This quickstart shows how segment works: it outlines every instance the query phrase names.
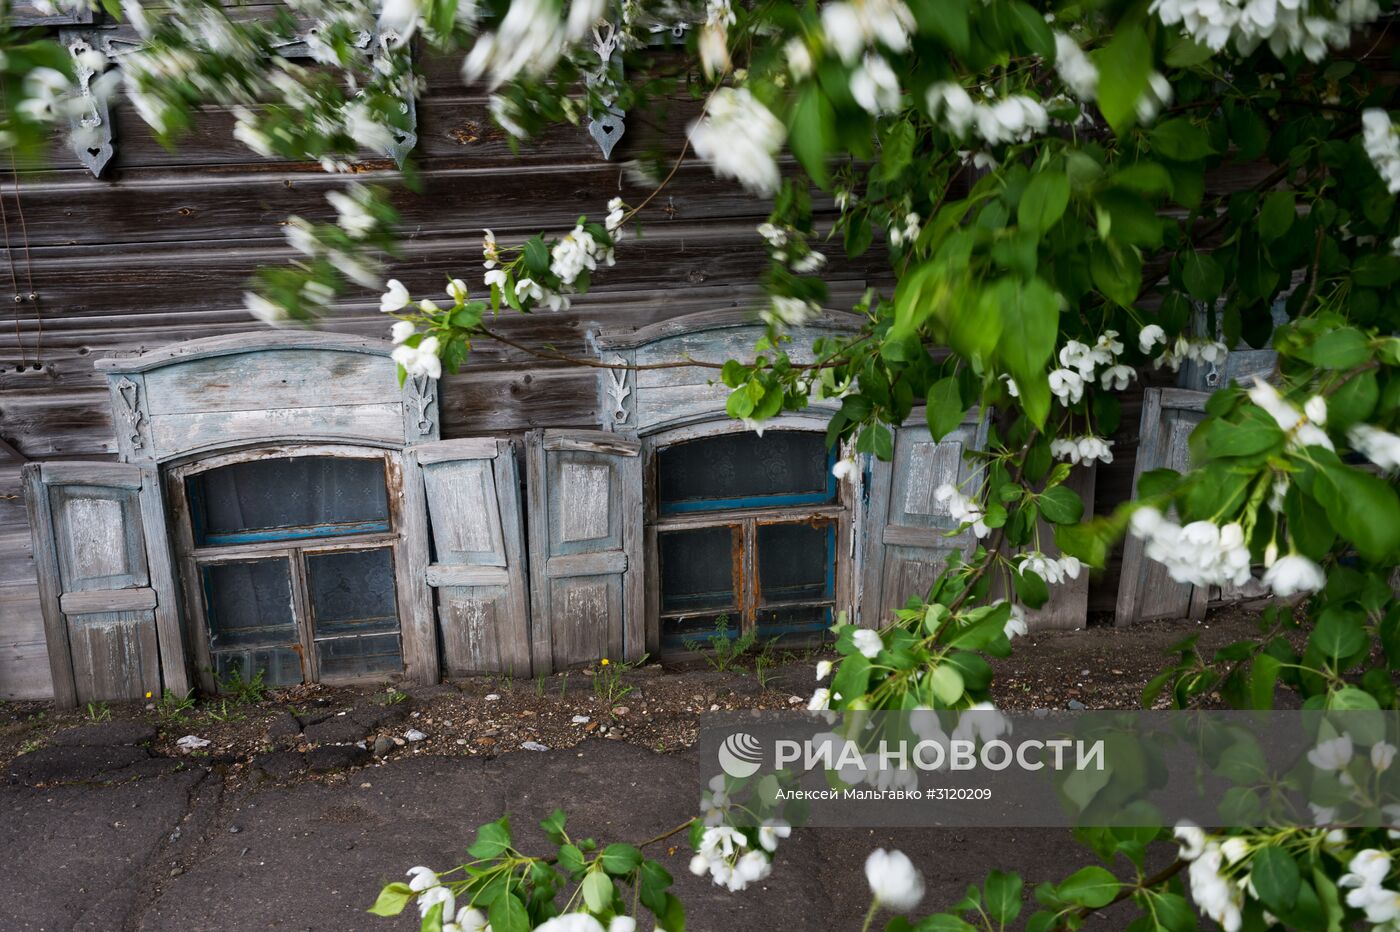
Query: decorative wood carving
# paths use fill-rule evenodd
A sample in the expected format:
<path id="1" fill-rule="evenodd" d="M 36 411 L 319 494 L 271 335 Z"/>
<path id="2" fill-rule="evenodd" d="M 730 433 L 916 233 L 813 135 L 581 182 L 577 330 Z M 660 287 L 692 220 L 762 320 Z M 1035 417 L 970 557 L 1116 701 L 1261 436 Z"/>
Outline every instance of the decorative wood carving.
<path id="1" fill-rule="evenodd" d="M 610 410 L 610 419 L 606 427 L 614 430 L 627 426 L 630 419 L 630 412 L 627 400 L 632 391 L 628 384 L 631 373 L 626 368 L 604 370 L 605 386 Z M 615 364 L 625 364 L 627 360 L 615 355 L 609 361 Z"/>
<path id="2" fill-rule="evenodd" d="M 126 433 L 126 442 L 132 450 L 140 450 L 145 446 L 142 427 L 146 421 L 140 385 L 124 375 L 115 385 L 116 393 L 120 403 L 118 415 Z"/>
<path id="3" fill-rule="evenodd" d="M 620 35 L 615 24 L 601 21 L 593 28 L 594 50 L 600 62 L 596 69 L 585 74 L 586 83 L 597 92 L 603 107 L 602 111 L 589 114 L 587 129 L 599 146 L 605 160 L 610 158 L 613 150 L 625 131 L 625 112 L 615 106 L 616 96 L 615 88 L 622 66 L 620 61 L 613 62 L 620 40 Z"/>
<path id="4" fill-rule="evenodd" d="M 98 50 L 93 32 L 85 30 L 62 30 L 59 37 L 74 61 L 74 70 L 84 108 L 69 117 L 69 144 L 78 159 L 95 177 L 99 177 L 114 154 L 114 140 L 113 125 L 107 100 L 93 94 L 92 83 L 101 73 L 87 65 L 87 53 Z"/>
<path id="5" fill-rule="evenodd" d="M 63 30 L 60 35 L 63 42 L 73 56 L 81 93 L 90 105 L 82 113 L 70 118 L 72 148 L 78 158 L 95 176 L 99 176 L 114 154 L 114 129 L 107 102 L 90 94 L 90 84 L 96 73 L 77 62 L 78 55 L 92 49 L 104 55 L 109 63 L 120 65 L 122 58 L 141 48 L 141 36 L 128 26 L 110 28 L 83 30 Z M 416 97 L 408 87 L 402 93 L 401 107 L 404 118 L 401 126 L 389 127 L 392 141 L 380 151 L 401 167 L 418 142 Z M 311 57 L 308 37 L 316 32 L 315 25 L 309 25 L 301 32 L 272 44 L 276 54 L 289 59 Z M 367 51 L 372 61 L 393 37 L 368 31 L 360 31 L 354 47 Z M 91 22 L 90 12 L 86 20 L 54 20 L 50 22 Z"/>
<path id="6" fill-rule="evenodd" d="M 413 442 L 425 439 L 436 439 L 438 430 L 437 391 L 437 381 L 421 374 L 407 378 L 404 385 L 405 395 L 405 428 L 406 440 Z"/>

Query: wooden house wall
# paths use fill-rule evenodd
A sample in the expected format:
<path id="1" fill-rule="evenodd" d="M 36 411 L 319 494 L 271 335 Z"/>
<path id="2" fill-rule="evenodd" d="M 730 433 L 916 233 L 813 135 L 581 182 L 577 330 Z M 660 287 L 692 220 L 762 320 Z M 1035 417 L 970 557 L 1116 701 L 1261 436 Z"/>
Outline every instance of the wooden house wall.
<path id="1" fill-rule="evenodd" d="M 0 697 L 43 697 L 51 693 L 29 532 L 19 480 L 22 460 L 114 459 L 109 396 L 92 360 L 111 353 L 150 350 L 173 342 L 257 328 L 241 304 L 247 278 L 258 266 L 290 258 L 281 225 L 293 213 L 315 220 L 333 219 L 323 194 L 345 183 L 314 166 L 263 159 L 232 141 L 230 114 L 209 111 L 176 151 L 163 149 L 124 103 L 114 106 L 117 150 L 102 179 L 93 179 L 60 145 L 44 171 L 0 172 L 0 187 L 9 220 L 8 260 L 13 260 L 24 292 L 30 275 L 39 301 L 10 304 L 6 265 L 0 265 L 0 549 Z M 490 227 L 504 240 L 570 228 L 581 212 L 600 217 L 613 195 L 637 204 L 648 192 L 623 167 L 646 136 L 677 152 L 696 107 L 685 100 L 649 122 L 634 114 L 612 161 L 605 161 L 583 128 L 561 127 L 517 151 L 487 117 L 485 95 L 460 85 L 455 61 L 427 64 L 429 90 L 418 108 L 420 195 L 400 193 L 404 251 L 389 269 L 417 294 L 439 294 L 445 271 L 480 288 L 481 230 Z M 765 260 L 754 230 L 768 207 L 694 162 L 682 166 L 643 228 L 617 248 L 617 266 L 598 273 L 594 290 L 565 313 L 505 314 L 491 326 L 530 347 L 588 356 L 590 333 L 751 303 Z M 464 372 L 441 381 L 442 437 L 517 434 L 531 428 L 592 426 L 597 402 L 597 374 L 487 342 L 475 350 Z M 1125 395 L 1114 464 L 1098 471 L 1099 509 L 1128 497 L 1141 393 L 1137 385 Z M 849 306 L 867 283 L 889 283 L 881 249 L 854 263 L 829 255 L 833 307 Z M 324 327 L 372 337 L 387 332 L 375 295 L 364 290 L 338 305 Z M 1090 611 L 1111 611 L 1118 581 L 1113 566 L 1091 588 Z M 359 163 L 356 179 L 402 187 L 390 162 Z M 1246 182 L 1233 176 L 1219 182 L 1226 188 Z"/>
<path id="2" fill-rule="evenodd" d="M 179 148 L 167 152 L 123 103 L 115 107 L 117 151 L 102 179 L 94 179 L 60 146 L 43 172 L 0 174 L 10 230 L 9 255 L 27 292 L 24 240 L 16 223 L 22 206 L 37 303 L 11 304 L 7 264 L 0 267 L 0 436 L 13 451 L 0 446 L 0 697 L 41 697 L 51 690 L 17 456 L 34 460 L 112 459 L 116 455 L 107 388 L 91 363 L 109 353 L 150 350 L 173 342 L 259 328 L 241 305 L 247 278 L 258 266 L 289 259 L 281 224 L 294 213 L 316 221 L 334 219 L 323 194 L 346 183 L 312 165 L 264 160 L 233 141 L 229 114 L 209 112 Z M 428 64 L 429 92 L 418 106 L 421 197 L 404 191 L 396 198 L 406 236 L 402 255 L 389 267 L 415 294 L 440 295 L 448 272 L 480 289 L 482 228 L 508 241 L 542 230 L 566 232 L 582 212 L 599 218 L 613 195 L 637 204 L 649 190 L 630 178 L 622 163 L 636 155 L 645 136 L 678 150 L 696 105 L 684 100 L 649 126 L 637 116 L 609 162 L 582 128 L 561 127 L 516 152 L 489 119 L 484 96 L 460 85 L 454 62 Z M 766 260 L 755 230 L 768 208 L 697 162 L 682 167 L 642 229 L 617 248 L 617 266 L 597 273 L 594 289 L 565 313 L 503 314 L 491 326 L 527 346 L 588 357 L 590 333 L 750 303 Z M 535 427 L 594 427 L 598 394 L 596 370 L 575 368 L 490 342 L 479 345 L 462 373 L 441 380 L 442 436 L 513 435 Z M 326 328 L 380 338 L 388 332 L 376 295 L 362 290 L 335 308 Z M 833 262 L 830 275 L 835 306 L 851 304 L 884 260 L 876 254 L 859 263 Z M 402 188 L 389 162 L 361 162 L 355 179 Z"/>

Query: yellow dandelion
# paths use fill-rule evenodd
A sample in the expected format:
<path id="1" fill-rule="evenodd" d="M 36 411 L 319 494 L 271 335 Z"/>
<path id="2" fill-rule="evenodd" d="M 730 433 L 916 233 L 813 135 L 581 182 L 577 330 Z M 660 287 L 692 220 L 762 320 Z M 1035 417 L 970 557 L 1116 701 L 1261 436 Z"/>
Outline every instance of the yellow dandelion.
<path id="1" fill-rule="evenodd" d="M 150 699 L 151 699 L 153 695 L 152 691 L 147 690 L 145 694 L 145 698 Z"/>
<path id="2" fill-rule="evenodd" d="M 606 658 L 602 658 L 601 663 L 601 665 L 605 666 L 609 664 L 610 661 Z"/>

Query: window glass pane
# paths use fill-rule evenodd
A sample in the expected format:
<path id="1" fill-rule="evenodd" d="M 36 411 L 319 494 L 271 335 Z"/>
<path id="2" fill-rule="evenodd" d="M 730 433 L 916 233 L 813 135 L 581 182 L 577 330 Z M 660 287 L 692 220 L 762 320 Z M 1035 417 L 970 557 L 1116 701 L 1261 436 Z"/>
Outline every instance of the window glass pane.
<path id="1" fill-rule="evenodd" d="M 836 484 L 830 473 L 830 460 L 823 433 L 773 430 L 760 437 L 749 430 L 670 445 L 659 450 L 657 466 L 658 500 L 662 511 L 677 512 L 725 508 L 808 503 L 835 500 Z"/>
<path id="2" fill-rule="evenodd" d="M 834 580 L 833 540 L 835 524 L 828 521 L 785 524 L 766 524 L 758 526 L 756 564 L 760 603 L 764 605 L 787 602 L 828 600 L 833 598 Z"/>
<path id="3" fill-rule="evenodd" d="M 358 676 L 375 673 L 398 673 L 402 671 L 402 663 L 399 637 L 396 633 L 361 637 L 342 637 L 316 641 L 321 678 Z"/>
<path id="4" fill-rule="evenodd" d="M 661 532 L 658 536 L 661 584 L 661 609 L 663 613 L 682 612 L 701 612 L 735 606 L 734 581 L 734 554 L 741 541 L 739 527 L 721 526 Z"/>
<path id="5" fill-rule="evenodd" d="M 377 632 L 398 632 L 398 624 L 392 554 L 389 548 L 306 554 L 307 580 L 316 637 Z"/>
<path id="6" fill-rule="evenodd" d="M 262 649 L 216 651 L 213 655 L 216 677 L 220 683 L 225 683 L 234 678 L 250 681 L 261 671 L 263 684 L 270 687 L 288 686 L 301 684 L 304 680 L 300 651 L 289 648 L 261 648 Z"/>
<path id="7" fill-rule="evenodd" d="M 193 476 L 186 480 L 197 545 L 205 545 L 288 539 L 389 530 L 384 460 L 325 456 L 307 456 L 236 463 Z"/>
<path id="8" fill-rule="evenodd" d="M 299 636 L 293 612 L 289 561 L 285 557 L 272 559 L 205 565 L 202 570 L 211 648 L 215 650 L 233 647 L 241 648 L 298 644 Z"/>

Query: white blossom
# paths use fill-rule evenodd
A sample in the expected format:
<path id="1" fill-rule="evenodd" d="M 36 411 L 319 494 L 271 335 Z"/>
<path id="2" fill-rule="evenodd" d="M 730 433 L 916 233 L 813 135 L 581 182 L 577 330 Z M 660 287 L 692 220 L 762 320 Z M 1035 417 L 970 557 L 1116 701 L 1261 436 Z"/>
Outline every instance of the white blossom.
<path id="1" fill-rule="evenodd" d="M 1167 106 L 1173 100 L 1173 92 L 1170 84 L 1160 72 L 1153 71 L 1149 76 L 1148 87 L 1139 98 L 1136 104 L 1135 111 L 1138 122 L 1142 124 L 1147 124 L 1152 122 L 1163 107 Z"/>
<path id="2" fill-rule="evenodd" d="M 1307 754 L 1308 761 L 1317 769 L 1330 772 L 1342 770 L 1349 764 L 1354 754 L 1354 748 L 1352 738 L 1347 732 L 1340 736 L 1320 742 Z"/>
<path id="3" fill-rule="evenodd" d="M 935 490 L 935 501 L 945 504 L 950 516 L 964 525 L 971 525 L 974 535 L 979 538 L 987 536 L 991 529 L 985 524 L 983 511 L 980 503 L 964 495 L 952 484 L 944 483 Z"/>
<path id="4" fill-rule="evenodd" d="M 854 459 L 842 457 L 832 466 L 832 472 L 835 478 L 839 480 L 847 479 L 855 476 L 859 474 L 859 468 Z"/>
<path id="5" fill-rule="evenodd" d="M 554 917 L 535 927 L 536 932 L 607 932 L 597 918 L 583 912 L 571 912 Z"/>
<path id="6" fill-rule="evenodd" d="M 1139 331 L 1139 348 L 1144 355 L 1151 355 L 1155 345 L 1160 344 L 1164 345 L 1168 342 L 1163 327 L 1156 324 L 1150 324 Z"/>
<path id="7" fill-rule="evenodd" d="M 326 199 L 336 210 L 338 215 L 337 223 L 351 238 L 361 238 L 374 230 L 378 222 L 374 216 L 367 210 L 361 198 L 352 196 L 339 191 L 331 191 L 326 194 Z"/>
<path id="8" fill-rule="evenodd" d="M 1048 378 L 1051 391 L 1059 399 L 1061 403 L 1067 406 L 1079 402 L 1083 396 L 1084 380 L 1078 373 L 1068 369 L 1061 368 L 1051 371 Z"/>
<path id="9" fill-rule="evenodd" d="M 897 912 L 907 912 L 915 908 L 924 896 L 924 879 L 906 855 L 896 850 L 876 849 L 867 859 L 865 866 L 866 877 L 874 897 L 881 905 Z"/>
<path id="10" fill-rule="evenodd" d="M 1197 521 L 1182 527 L 1164 516 L 1156 509 L 1149 506 L 1135 510 L 1130 521 L 1130 533 L 1144 541 L 1144 551 L 1148 558 L 1163 564 L 1175 581 L 1197 585 L 1241 585 L 1250 578 L 1251 557 L 1245 543 L 1242 527 L 1236 522 L 1219 527 L 1207 521 Z"/>
<path id="11" fill-rule="evenodd" d="M 883 642 L 879 632 L 866 628 L 856 629 L 853 635 L 853 642 L 857 650 L 868 659 L 874 659 L 883 648 Z"/>
<path id="12" fill-rule="evenodd" d="M 820 315 L 820 307 L 814 302 L 790 296 L 775 295 L 771 298 L 769 306 L 760 314 L 764 319 L 774 324 L 790 326 L 800 326 L 815 316 Z"/>
<path id="13" fill-rule="evenodd" d="M 829 660 L 820 660 L 816 666 L 816 679 L 819 683 L 832 673 L 833 666 L 833 662 Z"/>
<path id="14" fill-rule="evenodd" d="M 1004 636 L 1011 639 L 1017 636 L 1024 636 L 1029 632 L 1023 609 L 1018 605 L 1013 605 L 1007 621 L 1004 626 L 1003 631 Z"/>
<path id="15" fill-rule="evenodd" d="M 1213 842 L 1208 842 L 1201 853 L 1192 861 L 1188 871 L 1189 884 L 1192 897 L 1203 914 L 1221 925 L 1225 932 L 1239 932 L 1242 921 L 1243 890 L 1222 875 L 1223 857 L 1220 847 Z"/>
<path id="16" fill-rule="evenodd" d="M 411 297 L 405 286 L 398 279 L 390 279 L 386 284 L 387 289 L 381 297 L 380 306 L 380 311 L 384 313 L 392 313 L 403 309 L 410 303 Z"/>
<path id="17" fill-rule="evenodd" d="M 1167 25 L 1179 24 L 1190 37 L 1218 53 L 1231 44 L 1243 56 L 1266 43 L 1274 54 L 1281 57 L 1289 52 L 1301 52 L 1309 61 L 1318 62 L 1325 57 L 1329 48 L 1340 49 L 1349 44 L 1352 28 L 1376 19 L 1380 10 L 1374 0 L 1347 0 L 1318 7 L 1295 0 L 1154 0 L 1149 8 Z M 1328 15 L 1318 15 L 1324 9 Z"/>
<path id="18" fill-rule="evenodd" d="M 1128 388 L 1131 382 L 1136 376 L 1136 371 L 1127 365 L 1117 364 L 1104 369 L 1100 374 L 1102 389 L 1107 390 L 1121 391 Z"/>
<path id="19" fill-rule="evenodd" d="M 1062 32 L 1055 32 L 1056 55 L 1055 68 L 1061 80 L 1077 98 L 1083 101 L 1092 101 L 1096 97 L 1099 78 L 1098 70 L 1074 39 Z"/>
<path id="20" fill-rule="evenodd" d="M 244 307 L 255 317 L 265 323 L 275 326 L 280 324 L 289 319 L 289 314 L 285 308 L 253 292 L 244 292 Z"/>
<path id="21" fill-rule="evenodd" d="M 1373 769 L 1377 772 L 1383 772 L 1389 769 L 1394 761 L 1397 751 L 1397 746 L 1381 740 L 1372 746 L 1370 754 Z"/>
<path id="22" fill-rule="evenodd" d="M 1383 109 L 1371 108 L 1364 111 L 1362 118 L 1363 134 L 1363 146 L 1367 155 L 1391 194 L 1400 193 L 1400 143 L 1389 116 Z"/>
<path id="23" fill-rule="evenodd" d="M 900 102 L 900 89 L 898 79 L 890 65 L 881 55 L 867 54 L 859 67 L 852 72 L 850 79 L 850 91 L 856 103 L 869 113 L 876 115 L 898 109 Z"/>
<path id="24" fill-rule="evenodd" d="M 784 47 L 784 53 L 788 63 L 788 68 L 793 77 L 799 80 L 804 79 L 811 75 L 814 66 L 811 54 L 806 43 L 802 38 L 794 37 L 787 42 Z"/>
<path id="25" fill-rule="evenodd" d="M 441 362 L 438 356 L 439 340 L 434 336 L 429 336 L 420 341 L 417 347 L 400 345 L 391 353 L 391 358 L 411 376 L 425 376 L 435 379 L 441 378 Z"/>
<path id="26" fill-rule="evenodd" d="M 1367 424 L 1356 424 L 1347 430 L 1347 438 L 1352 447 L 1381 469 L 1387 471 L 1400 470 L 1400 436 Z"/>
<path id="27" fill-rule="evenodd" d="M 1324 431 L 1284 399 L 1272 385 L 1256 376 L 1254 386 L 1247 391 L 1250 400 L 1271 415 L 1281 430 L 1288 434 L 1289 449 L 1299 450 L 1309 446 L 1321 446 L 1329 450 L 1334 449 L 1332 441 Z M 1323 411 L 1325 418 L 1325 405 Z"/>
<path id="28" fill-rule="evenodd" d="M 1326 585 L 1326 575 L 1318 564 L 1304 556 L 1296 554 L 1290 554 L 1277 560 L 1267 568 L 1263 577 L 1263 583 L 1268 586 L 1280 597 L 1287 597 L 1298 593 L 1317 592 Z"/>
<path id="29" fill-rule="evenodd" d="M 442 904 L 441 915 L 445 916 L 454 915 L 456 907 L 455 895 L 450 888 L 440 885 L 430 887 L 423 892 L 419 894 L 417 901 L 420 912 L 425 917 L 435 904 Z"/>
<path id="30" fill-rule="evenodd" d="M 1183 822 L 1176 826 L 1173 833 L 1179 843 L 1180 857 L 1184 860 L 1193 861 L 1204 852 L 1207 838 L 1203 830 L 1191 823 Z"/>
<path id="31" fill-rule="evenodd" d="M 756 193 L 766 196 L 776 192 L 780 179 L 775 157 L 786 136 L 784 125 L 745 88 L 723 87 L 714 92 L 710 99 L 704 116 L 689 127 L 691 145 L 698 156 L 710 162 L 716 174 L 722 177 L 732 177 Z"/>
<path id="32" fill-rule="evenodd" d="M 812 711 L 823 711 L 829 709 L 831 698 L 831 691 L 826 688 L 817 688 L 806 706 L 807 710 Z"/>
<path id="33" fill-rule="evenodd" d="M 409 321 L 398 321 L 391 328 L 391 336 L 392 342 L 396 345 L 403 343 L 416 332 L 415 325 Z"/>
<path id="34" fill-rule="evenodd" d="M 853 2 L 833 2 L 821 6 L 821 19 L 825 41 L 832 46 L 845 64 L 852 65 L 864 49 L 879 43 L 894 52 L 903 52 L 909 45 L 908 33 L 915 29 L 914 17 L 902 0 L 853 0 Z"/>

